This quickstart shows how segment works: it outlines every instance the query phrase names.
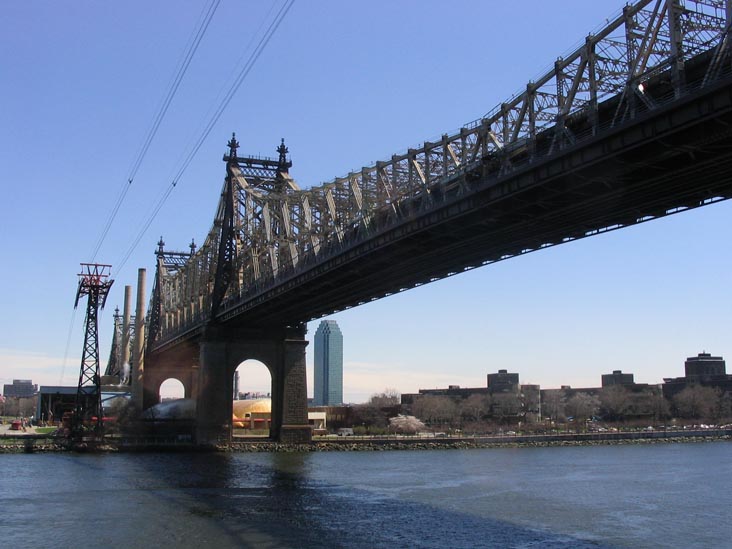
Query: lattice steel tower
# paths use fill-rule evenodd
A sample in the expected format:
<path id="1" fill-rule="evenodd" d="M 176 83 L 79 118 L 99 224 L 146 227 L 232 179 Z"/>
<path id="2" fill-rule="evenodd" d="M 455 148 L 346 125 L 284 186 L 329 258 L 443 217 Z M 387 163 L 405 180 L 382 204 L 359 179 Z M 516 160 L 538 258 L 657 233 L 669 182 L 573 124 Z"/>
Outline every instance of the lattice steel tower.
<path id="1" fill-rule="evenodd" d="M 84 342 L 72 429 L 72 435 L 76 437 L 82 436 L 85 430 L 91 427 L 96 434 L 101 434 L 103 428 L 100 383 L 99 351 L 98 336 L 98 310 L 104 307 L 113 280 L 109 279 L 111 265 L 82 263 L 78 289 L 75 302 L 75 309 L 78 305 L 80 298 L 84 295 L 88 296 L 86 313 Z"/>

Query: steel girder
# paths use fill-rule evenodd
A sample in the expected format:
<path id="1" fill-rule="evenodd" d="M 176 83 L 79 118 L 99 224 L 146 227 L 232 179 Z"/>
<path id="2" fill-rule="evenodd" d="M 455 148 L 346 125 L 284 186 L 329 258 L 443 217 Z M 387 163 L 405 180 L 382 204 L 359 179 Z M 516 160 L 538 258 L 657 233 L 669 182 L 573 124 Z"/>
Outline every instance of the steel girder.
<path id="1" fill-rule="evenodd" d="M 624 8 L 621 14 L 598 31 L 587 36 L 583 45 L 555 62 L 551 70 L 526 85 L 523 91 L 457 132 L 326 183 L 301 190 L 287 172 L 291 164 L 269 159 L 244 159 L 236 156 L 237 142 L 232 138 L 227 163 L 227 173 L 215 220 L 202 246 L 173 268 L 159 262 L 151 318 L 155 321 L 148 337 L 156 341 L 175 337 L 204 323 L 214 321 L 218 315 L 317 262 L 460 195 L 471 194 L 471 173 L 489 164 L 504 173 L 550 155 L 665 104 L 729 72 L 730 62 L 727 34 L 732 16 L 732 0 L 641 0 Z"/>

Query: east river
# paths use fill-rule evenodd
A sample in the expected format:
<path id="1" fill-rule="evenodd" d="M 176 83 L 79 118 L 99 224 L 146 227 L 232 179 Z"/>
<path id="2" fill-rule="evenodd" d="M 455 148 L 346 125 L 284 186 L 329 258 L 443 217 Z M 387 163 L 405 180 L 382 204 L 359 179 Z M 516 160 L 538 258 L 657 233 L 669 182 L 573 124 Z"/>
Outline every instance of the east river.
<path id="1" fill-rule="evenodd" d="M 333 547 L 356 548 L 387 547 L 681 547 L 732 547 L 732 442 L 536 448 L 368 452 L 181 454 L 19 454 L 0 456 L 0 545 L 11 548 L 40 547 Z"/>

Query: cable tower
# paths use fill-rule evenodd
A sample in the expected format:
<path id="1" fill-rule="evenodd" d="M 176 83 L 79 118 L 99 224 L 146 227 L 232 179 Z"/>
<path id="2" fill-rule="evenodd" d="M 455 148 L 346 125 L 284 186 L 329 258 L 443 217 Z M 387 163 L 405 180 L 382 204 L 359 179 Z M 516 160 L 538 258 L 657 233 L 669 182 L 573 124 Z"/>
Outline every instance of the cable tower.
<path id="1" fill-rule="evenodd" d="M 92 430 L 98 436 L 102 436 L 103 428 L 100 381 L 98 330 L 98 312 L 104 305 L 113 281 L 109 278 L 112 265 L 107 265 L 91 263 L 81 263 L 81 273 L 79 273 L 79 283 L 74 307 L 77 307 L 82 296 L 88 296 L 86 313 L 84 342 L 76 400 L 71 433 L 74 438 L 81 438 L 87 430 Z"/>

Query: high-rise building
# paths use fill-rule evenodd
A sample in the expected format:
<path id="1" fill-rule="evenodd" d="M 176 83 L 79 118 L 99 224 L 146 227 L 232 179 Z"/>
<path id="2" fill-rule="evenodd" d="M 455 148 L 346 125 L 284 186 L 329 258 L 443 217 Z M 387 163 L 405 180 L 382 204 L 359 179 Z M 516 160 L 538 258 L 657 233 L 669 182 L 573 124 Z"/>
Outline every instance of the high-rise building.
<path id="1" fill-rule="evenodd" d="M 314 394 L 313 405 L 318 406 L 326 406 L 342 404 L 343 398 L 343 336 L 336 322 L 332 320 L 323 320 L 316 331 L 314 339 Z"/>

